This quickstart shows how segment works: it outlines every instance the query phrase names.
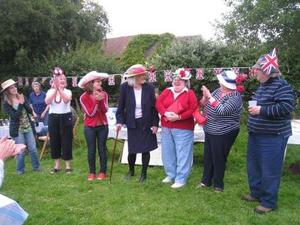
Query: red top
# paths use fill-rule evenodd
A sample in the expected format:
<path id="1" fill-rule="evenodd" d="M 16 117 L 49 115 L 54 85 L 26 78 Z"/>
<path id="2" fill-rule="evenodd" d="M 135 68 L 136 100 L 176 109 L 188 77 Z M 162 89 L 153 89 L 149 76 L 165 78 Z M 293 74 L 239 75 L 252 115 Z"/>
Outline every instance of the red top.
<path id="1" fill-rule="evenodd" d="M 156 101 L 156 107 L 157 111 L 161 114 L 161 123 L 162 127 L 174 128 L 183 129 L 193 130 L 194 128 L 194 119 L 192 115 L 193 113 L 198 107 L 197 99 L 193 90 L 190 90 L 182 92 L 176 99 L 176 101 L 178 101 L 181 106 L 180 112 L 177 114 L 180 116 L 180 120 L 179 120 L 172 122 L 165 120 L 163 115 L 167 110 L 175 101 L 173 92 L 170 89 L 166 88 L 159 96 Z"/>
<path id="2" fill-rule="evenodd" d="M 106 113 L 108 109 L 108 96 L 106 92 L 102 91 L 105 95 L 104 99 L 103 99 L 99 101 L 94 98 L 92 94 L 85 92 L 80 96 L 80 101 L 82 108 L 84 112 L 84 126 L 97 127 L 95 126 L 106 125 L 108 124 L 107 120 Z"/>

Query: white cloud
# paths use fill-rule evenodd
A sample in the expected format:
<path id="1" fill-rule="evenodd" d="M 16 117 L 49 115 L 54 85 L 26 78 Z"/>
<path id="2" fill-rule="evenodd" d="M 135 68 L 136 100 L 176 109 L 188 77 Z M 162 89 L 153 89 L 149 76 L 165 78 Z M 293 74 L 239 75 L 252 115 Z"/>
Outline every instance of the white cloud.
<path id="1" fill-rule="evenodd" d="M 107 13 L 109 18 L 110 24 L 112 28 L 112 32 L 108 34 L 108 37 L 114 37 L 132 35 L 144 33 L 158 34 L 162 33 L 169 32 L 177 36 L 194 35 L 201 35 L 206 39 L 212 38 L 215 32 L 212 24 L 216 19 L 221 20 L 221 14 L 226 12 L 228 10 L 224 3 L 224 0 L 210 0 L 206 1 L 200 0 L 133 0 L 97 0 L 98 3 L 103 6 Z"/>

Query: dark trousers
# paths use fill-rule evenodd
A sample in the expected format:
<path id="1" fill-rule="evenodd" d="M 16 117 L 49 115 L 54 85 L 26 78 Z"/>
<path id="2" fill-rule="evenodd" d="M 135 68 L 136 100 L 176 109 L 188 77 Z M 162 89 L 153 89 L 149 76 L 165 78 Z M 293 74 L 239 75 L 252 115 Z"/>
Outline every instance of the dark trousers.
<path id="1" fill-rule="evenodd" d="M 251 196 L 252 196 L 260 200 L 262 206 L 273 209 L 277 207 L 277 198 L 281 177 L 284 154 L 288 139 L 281 135 L 263 134 L 256 134 L 250 133 L 248 139 L 247 165 L 249 188 L 250 186 Z"/>
<path id="2" fill-rule="evenodd" d="M 231 148 L 234 143 L 237 136 L 238 136 L 239 130 L 235 130 L 231 132 L 223 135 L 212 135 L 205 132 L 204 155 L 204 169 L 203 173 L 202 182 L 207 185 L 210 186 L 213 180 L 214 187 L 224 189 L 224 182 L 223 182 L 226 166 L 227 158 L 229 154 Z"/>
<path id="3" fill-rule="evenodd" d="M 97 143 L 99 158 L 100 172 L 106 173 L 107 167 L 107 148 L 106 143 L 109 130 L 107 125 L 102 125 L 104 126 L 91 127 L 85 126 L 84 129 L 84 133 L 88 148 L 88 152 L 87 156 L 88 160 L 89 168 L 90 173 L 96 173 L 96 167 L 95 163 L 96 159 L 96 145 Z"/>
<path id="4" fill-rule="evenodd" d="M 51 155 L 52 159 L 57 159 L 61 158 L 65 160 L 71 160 L 72 158 L 72 135 L 73 137 L 72 130 L 73 126 L 72 121 L 72 114 L 70 113 L 66 113 L 64 114 L 49 114 L 48 127 L 49 135 L 50 139 Z"/>

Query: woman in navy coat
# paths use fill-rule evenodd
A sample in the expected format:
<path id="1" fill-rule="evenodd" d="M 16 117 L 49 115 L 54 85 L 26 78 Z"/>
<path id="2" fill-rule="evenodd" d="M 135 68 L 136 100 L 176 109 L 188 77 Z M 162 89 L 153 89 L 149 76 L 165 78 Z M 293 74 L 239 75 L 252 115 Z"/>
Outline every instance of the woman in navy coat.
<path id="1" fill-rule="evenodd" d="M 143 183 L 147 177 L 147 170 L 150 159 L 150 151 L 157 149 L 157 142 L 156 133 L 158 129 L 158 125 L 159 119 L 158 114 L 155 108 L 155 95 L 154 86 L 146 82 L 145 79 L 147 72 L 144 66 L 138 64 L 130 67 L 124 75 L 128 79 L 121 85 L 117 113 L 116 111 L 117 127 L 118 132 L 124 124 L 127 126 L 128 136 L 128 157 L 129 171 L 127 177 L 129 180 L 134 174 L 134 169 L 137 153 L 142 153 L 142 171 L 140 179 L 140 182 Z"/>

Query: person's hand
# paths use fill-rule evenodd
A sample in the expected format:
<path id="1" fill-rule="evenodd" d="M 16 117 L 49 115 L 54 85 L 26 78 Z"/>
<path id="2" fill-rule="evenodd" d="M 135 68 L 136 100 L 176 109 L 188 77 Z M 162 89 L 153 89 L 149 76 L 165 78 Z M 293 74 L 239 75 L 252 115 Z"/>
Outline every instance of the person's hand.
<path id="1" fill-rule="evenodd" d="M 251 106 L 253 107 L 248 107 L 248 111 L 250 115 L 259 115 L 260 114 L 261 106 Z"/>
<path id="2" fill-rule="evenodd" d="M 32 114 L 35 120 L 37 117 L 38 117 L 36 113 L 33 111 L 32 110 L 33 113 Z"/>
<path id="3" fill-rule="evenodd" d="M 117 124 L 116 127 L 116 131 L 119 132 L 123 126 L 123 124 Z"/>
<path id="4" fill-rule="evenodd" d="M 211 96 L 211 94 L 209 90 L 206 86 L 203 85 L 201 88 L 203 95 L 205 98 L 210 98 Z"/>
<path id="5" fill-rule="evenodd" d="M 175 114 L 177 113 L 174 113 L 170 114 L 168 117 L 167 115 L 167 120 L 171 122 L 174 122 L 180 119 L 179 115 Z"/>
<path id="6" fill-rule="evenodd" d="M 44 112 L 41 113 L 41 119 L 44 119 L 46 114 L 45 110 Z"/>
<path id="7" fill-rule="evenodd" d="M 16 147 L 15 142 L 11 140 L 7 140 L 9 139 L 5 140 L 5 141 L 0 143 L 0 159 L 4 161 L 8 158 L 15 155 Z"/>
<path id="8" fill-rule="evenodd" d="M 104 93 L 103 93 L 99 91 L 95 91 L 93 92 L 93 96 L 94 96 L 96 100 L 101 101 L 103 98 L 104 100 Z"/>
<path id="9" fill-rule="evenodd" d="M 152 126 L 151 129 L 153 134 L 156 134 L 158 130 L 158 127 L 156 126 Z"/>

